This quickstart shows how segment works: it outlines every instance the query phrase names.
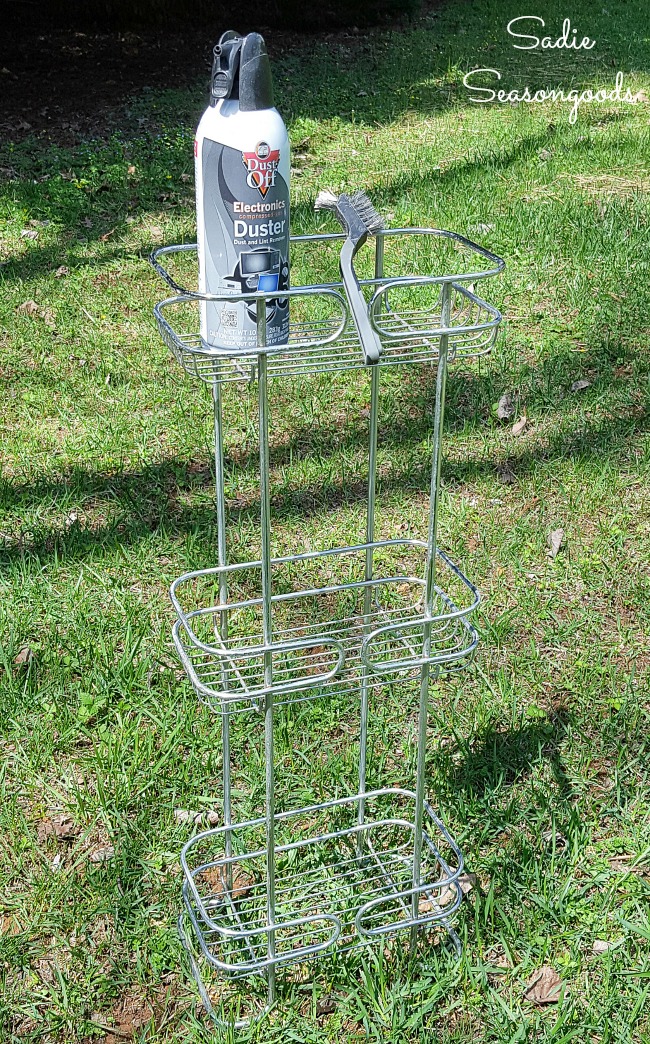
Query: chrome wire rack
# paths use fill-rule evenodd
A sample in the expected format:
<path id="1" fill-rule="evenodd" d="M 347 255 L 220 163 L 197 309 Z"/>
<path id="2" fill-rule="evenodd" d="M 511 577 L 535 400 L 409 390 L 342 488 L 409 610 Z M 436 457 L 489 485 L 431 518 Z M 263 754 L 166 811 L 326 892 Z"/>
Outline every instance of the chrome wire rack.
<path id="1" fill-rule="evenodd" d="M 359 272 L 370 320 L 383 346 L 378 364 L 367 367 L 337 268 L 341 234 L 292 237 L 293 286 L 290 292 L 291 331 L 288 345 L 266 345 L 266 314 L 274 293 L 204 295 L 184 289 L 180 280 L 195 283 L 196 245 L 165 247 L 152 254 L 152 263 L 174 294 L 153 310 L 163 339 L 186 372 L 211 386 L 213 398 L 217 540 L 216 565 L 183 574 L 172 584 L 171 597 L 176 616 L 172 636 L 186 674 L 200 700 L 219 715 L 223 756 L 223 825 L 190 838 L 182 852 L 184 910 L 178 927 L 204 1007 L 217 1024 L 246 1025 L 238 1006 L 227 1011 L 209 983 L 265 979 L 268 1007 L 275 1003 L 277 971 L 406 930 L 414 944 L 417 930 L 436 924 L 459 946 L 451 920 L 463 897 L 458 882 L 463 864 L 460 849 L 426 798 L 425 760 L 428 698 L 432 681 L 469 663 L 479 640 L 470 618 L 480 599 L 476 588 L 437 546 L 442 432 L 448 363 L 455 358 L 485 354 L 494 343 L 501 314 L 475 294 L 475 284 L 504 270 L 501 258 L 454 233 L 429 229 L 389 229 L 366 246 L 366 271 Z M 287 377 L 293 393 L 300 394 L 300 376 L 364 369 L 369 370 L 368 471 L 365 530 L 358 544 L 272 557 L 269 443 L 269 381 Z M 382 375 L 390 367 L 423 363 L 435 366 L 436 395 L 432 421 L 431 472 L 427 540 L 376 536 L 378 416 Z M 285 704 L 342 698 L 341 713 L 359 715 L 358 775 L 348 794 L 295 810 L 276 811 L 276 797 L 291 805 L 275 769 L 275 721 Z M 224 384 L 251 381 L 258 409 L 260 532 L 261 555 L 251 562 L 227 561 L 223 397 Z M 417 694 L 415 789 L 367 789 L 371 694 L 397 689 Z M 250 735 L 264 737 L 265 806 L 259 818 L 240 820 L 233 814 L 230 719 L 241 713 L 251 714 Z M 201 300 L 244 300 L 257 316 L 257 348 L 240 350 L 207 344 L 198 331 Z M 180 269 L 173 276 L 161 264 L 164 257 Z"/>

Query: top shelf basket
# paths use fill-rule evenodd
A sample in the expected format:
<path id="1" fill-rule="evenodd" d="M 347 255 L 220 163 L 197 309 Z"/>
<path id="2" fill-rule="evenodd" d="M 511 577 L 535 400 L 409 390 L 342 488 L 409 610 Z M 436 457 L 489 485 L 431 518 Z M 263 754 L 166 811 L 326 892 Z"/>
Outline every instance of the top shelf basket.
<path id="1" fill-rule="evenodd" d="M 268 356 L 268 377 L 292 376 L 357 369 L 366 365 L 337 267 L 342 233 L 291 237 L 292 288 L 282 294 L 290 298 L 290 331 L 288 344 L 264 345 L 264 308 L 278 297 L 277 291 L 219 295 L 207 295 L 185 289 L 179 279 L 196 286 L 196 244 L 162 247 L 151 255 L 152 264 L 175 294 L 155 306 L 154 313 L 163 339 L 184 369 L 192 376 L 211 384 L 255 379 L 258 354 Z M 480 356 L 491 351 L 502 313 L 476 295 L 473 284 L 502 272 L 505 263 L 501 258 L 457 234 L 442 229 L 386 229 L 373 239 L 376 251 L 367 250 L 359 262 L 360 282 L 367 299 L 369 318 L 382 343 L 381 366 L 437 361 L 441 336 L 448 336 L 448 358 Z M 258 345 L 253 349 L 220 348 L 209 344 L 199 335 L 199 305 L 202 300 L 242 301 L 263 317 L 258 324 Z M 450 284 L 450 317 L 448 325 L 441 324 L 442 285 Z M 161 263 L 161 258 L 173 255 L 179 274 L 171 275 Z"/>

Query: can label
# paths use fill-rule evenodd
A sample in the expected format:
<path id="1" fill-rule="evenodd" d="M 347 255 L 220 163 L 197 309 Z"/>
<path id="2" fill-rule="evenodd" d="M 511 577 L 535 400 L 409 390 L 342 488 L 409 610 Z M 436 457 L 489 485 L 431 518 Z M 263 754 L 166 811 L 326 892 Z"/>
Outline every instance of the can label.
<path id="1" fill-rule="evenodd" d="M 270 292 L 287 290 L 289 286 L 289 192 L 287 183 L 280 171 L 280 150 L 261 140 L 252 151 L 240 151 L 206 138 L 202 142 L 202 168 L 204 233 L 202 285 L 208 293 L 238 295 L 262 291 Z M 208 342 L 221 347 L 254 348 L 257 344 L 257 301 L 203 302 L 203 335 Z M 280 295 L 266 300 L 266 344 L 271 345 L 287 343 L 289 331 L 289 299 Z"/>

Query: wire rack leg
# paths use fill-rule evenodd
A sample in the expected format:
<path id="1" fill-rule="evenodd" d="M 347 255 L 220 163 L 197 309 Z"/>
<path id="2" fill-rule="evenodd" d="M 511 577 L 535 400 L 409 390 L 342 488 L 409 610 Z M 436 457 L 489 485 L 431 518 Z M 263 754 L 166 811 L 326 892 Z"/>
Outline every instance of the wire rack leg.
<path id="1" fill-rule="evenodd" d="M 368 493 L 366 531 L 366 544 L 374 542 L 377 456 L 378 415 L 379 395 L 379 365 L 372 367 L 371 382 L 371 398 L 369 424 L 369 446 Z M 360 719 L 359 764 L 359 793 L 363 794 L 366 790 L 368 725 L 370 678 L 368 669 L 364 666 L 362 673 Z M 383 277 L 384 257 L 384 242 L 382 236 L 375 238 L 375 278 Z M 366 587 L 364 594 L 364 629 L 366 633 L 371 625 L 369 619 L 372 608 L 372 592 L 370 587 Z M 373 550 L 369 547 L 366 552 L 365 579 L 370 580 L 373 575 Z M 358 824 L 363 825 L 365 814 L 365 801 L 359 803 Z M 357 835 L 357 854 L 361 854 L 362 832 Z"/>
<path id="2" fill-rule="evenodd" d="M 228 1017 L 220 1017 L 211 1000 L 198 963 L 191 940 L 185 925 L 185 915 L 181 914 L 177 921 L 178 934 L 188 960 L 192 976 L 196 984 L 200 999 L 206 1013 L 218 1028 L 225 1030 L 237 1030 L 244 1029 L 259 1021 L 270 1009 L 269 1003 L 260 1010 L 248 1016 L 237 1018 L 234 1012 Z"/>
<path id="3" fill-rule="evenodd" d="M 380 368 L 375 364 L 372 368 L 371 383 L 371 398 L 369 424 L 369 462 L 366 543 L 369 545 L 374 541 L 377 456 L 379 385 Z M 361 685 L 359 773 L 359 793 L 364 794 L 366 789 L 367 748 L 370 680 L 368 667 L 363 667 Z M 364 632 L 367 633 L 372 627 L 371 615 L 372 611 L 372 589 L 368 585 L 364 591 Z M 373 549 L 370 545 L 366 551 L 365 572 L 365 580 L 371 580 L 373 575 Z M 365 803 L 362 799 L 359 803 L 358 820 L 359 825 L 363 824 L 365 813 Z M 362 832 L 357 835 L 357 850 L 360 855 L 362 844 Z"/>
<path id="4" fill-rule="evenodd" d="M 433 613 L 434 599 L 438 517 L 440 489 L 442 432 L 444 416 L 448 347 L 448 336 L 443 334 L 440 338 L 439 358 L 437 374 L 433 434 L 431 487 L 430 492 L 427 559 L 425 585 L 425 616 L 430 618 Z M 419 895 L 416 890 L 421 883 L 422 832 L 425 791 L 426 743 L 427 711 L 430 676 L 430 666 L 426 661 L 421 668 L 418 719 L 414 850 L 413 865 L 413 879 L 412 916 L 417 919 L 419 911 Z M 441 306 L 441 324 L 443 328 L 449 325 L 451 293 L 450 284 L 443 284 Z M 423 657 L 429 657 L 431 650 L 431 624 L 425 622 L 423 629 Z M 416 926 L 410 936 L 414 946 L 416 937 Z M 433 674 L 434 679 L 438 676 L 439 668 Z"/>
<path id="5" fill-rule="evenodd" d="M 218 565 L 224 567 L 227 563 L 226 526 L 222 410 L 221 385 L 218 376 L 212 386 L 214 422 L 215 497 L 217 528 L 217 547 Z M 228 712 L 224 710 L 221 719 L 222 736 L 223 782 L 223 798 L 224 824 L 229 827 L 232 822 L 230 747 L 230 720 Z M 219 596 L 220 604 L 226 604 L 228 597 L 227 573 L 221 572 L 219 583 Z M 228 633 L 228 617 L 225 611 L 219 614 L 220 635 L 226 642 Z M 228 829 L 225 834 L 225 851 L 228 858 L 232 855 L 232 835 Z M 225 692 L 229 689 L 228 671 L 224 661 L 222 668 L 222 685 Z M 232 886 L 232 863 L 227 863 L 226 880 L 227 888 Z"/>
<path id="6" fill-rule="evenodd" d="M 259 434 L 260 471 L 260 504 L 262 583 L 263 639 L 265 646 L 270 646 L 272 638 L 270 520 L 269 430 L 268 409 L 268 361 L 265 353 L 259 352 L 258 359 Z M 264 715 L 266 798 L 266 885 L 268 937 L 268 955 L 271 960 L 275 957 L 275 887 L 275 819 L 274 738 L 274 698 L 271 690 L 273 679 L 272 654 L 268 649 L 264 654 L 264 676 L 267 693 L 265 698 Z M 258 344 L 264 345 L 266 337 L 266 302 L 259 299 L 257 309 L 257 328 Z M 276 992 L 275 966 L 271 963 L 268 968 L 268 994 L 269 1004 L 274 1004 Z"/>

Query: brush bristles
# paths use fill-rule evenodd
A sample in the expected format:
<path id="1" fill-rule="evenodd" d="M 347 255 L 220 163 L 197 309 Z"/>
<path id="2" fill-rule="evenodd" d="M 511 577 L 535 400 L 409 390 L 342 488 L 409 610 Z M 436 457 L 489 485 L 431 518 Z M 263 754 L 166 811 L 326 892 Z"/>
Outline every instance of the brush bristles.
<path id="1" fill-rule="evenodd" d="M 364 192 L 359 190 L 350 195 L 344 193 L 338 196 L 328 190 L 322 190 L 318 193 L 315 203 L 315 210 L 325 209 L 333 211 L 343 227 L 347 230 L 355 223 L 345 212 L 352 209 L 359 220 L 364 226 L 368 234 L 373 235 L 385 228 L 384 221 Z"/>
<path id="2" fill-rule="evenodd" d="M 371 235 L 384 229 L 384 221 L 364 191 L 356 191 L 350 198 L 351 203 L 364 223 L 368 231 Z"/>
<path id="3" fill-rule="evenodd" d="M 314 206 L 316 210 L 323 209 L 335 210 L 338 202 L 338 198 L 335 194 L 328 190 L 321 190 L 317 195 Z"/>

